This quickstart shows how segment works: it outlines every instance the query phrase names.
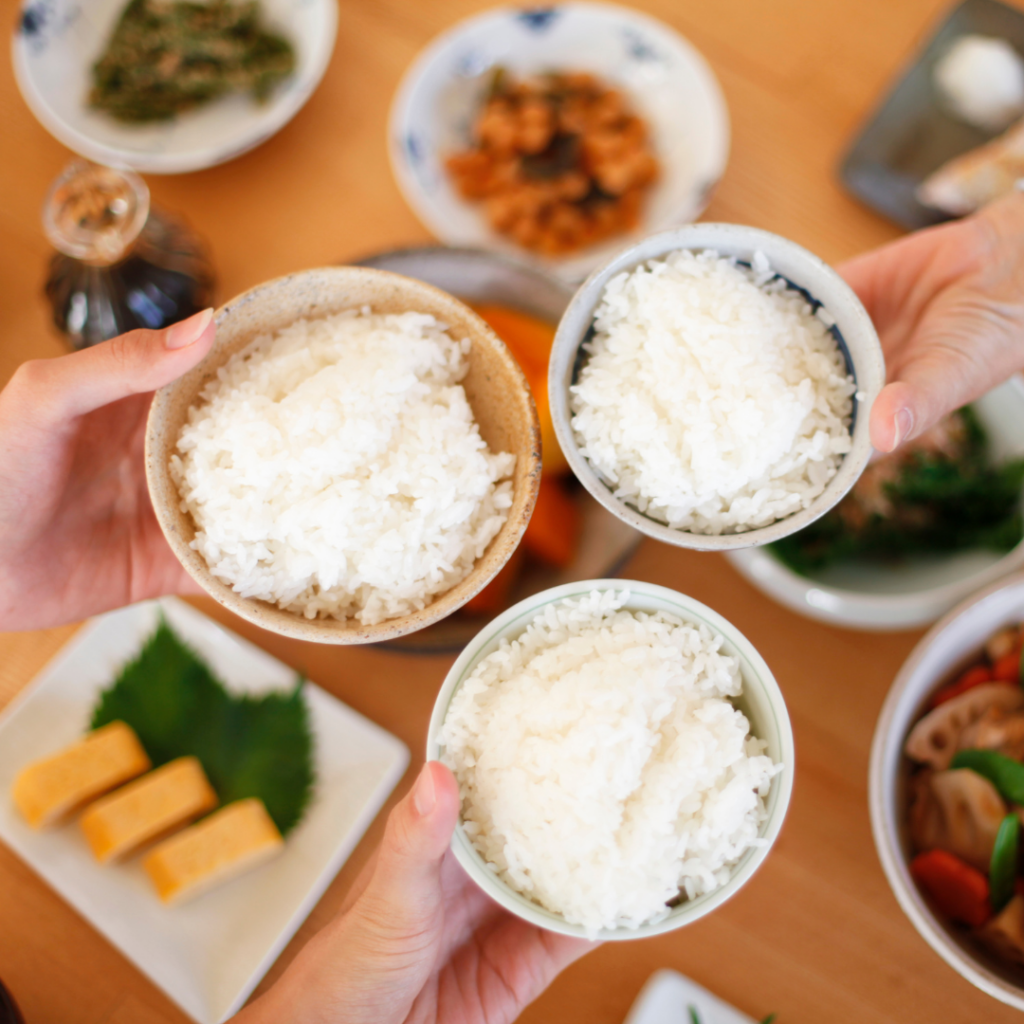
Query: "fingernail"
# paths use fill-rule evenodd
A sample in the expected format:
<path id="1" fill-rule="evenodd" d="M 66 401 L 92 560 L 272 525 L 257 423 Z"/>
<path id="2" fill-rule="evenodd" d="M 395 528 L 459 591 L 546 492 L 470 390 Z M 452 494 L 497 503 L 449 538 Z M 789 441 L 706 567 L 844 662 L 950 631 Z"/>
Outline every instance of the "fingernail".
<path id="1" fill-rule="evenodd" d="M 421 816 L 425 817 L 432 813 L 436 804 L 436 797 L 434 784 L 429 764 L 424 766 L 415 785 L 413 793 L 413 802 L 417 811 Z"/>
<path id="2" fill-rule="evenodd" d="M 894 424 L 895 432 L 893 446 L 888 450 L 893 451 L 899 446 L 899 444 L 909 436 L 913 428 L 914 422 L 914 418 L 912 413 L 909 409 L 904 407 L 898 410 L 894 418 Z"/>
<path id="3" fill-rule="evenodd" d="M 171 350 L 183 348 L 195 342 L 203 333 L 211 321 L 214 313 L 213 308 L 208 308 L 179 323 L 172 325 L 165 333 L 165 347 Z"/>

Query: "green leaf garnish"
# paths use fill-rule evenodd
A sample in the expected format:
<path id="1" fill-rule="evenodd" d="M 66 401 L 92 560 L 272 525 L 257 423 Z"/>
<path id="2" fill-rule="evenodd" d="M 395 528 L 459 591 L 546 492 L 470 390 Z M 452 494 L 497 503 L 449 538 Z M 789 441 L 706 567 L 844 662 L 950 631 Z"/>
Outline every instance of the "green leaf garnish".
<path id="1" fill-rule="evenodd" d="M 696 1007 L 692 1004 L 688 1004 L 688 1012 L 691 1024 L 702 1024 L 701 1019 Z"/>
<path id="2" fill-rule="evenodd" d="M 137 657 L 125 665 L 112 685 L 103 691 L 93 713 L 91 729 L 119 719 L 133 728 L 155 767 L 181 756 L 197 756 L 222 804 L 249 797 L 260 797 L 283 836 L 298 824 L 311 798 L 314 780 L 312 735 L 300 677 L 292 690 L 257 697 L 231 694 L 200 657 L 178 638 L 163 618 Z"/>
<path id="3" fill-rule="evenodd" d="M 990 864 L 989 880 L 990 886 L 990 899 L 994 913 L 999 913 L 1013 897 L 1017 870 L 1020 826 L 1016 813 L 1011 812 L 1005 816 L 997 833 Z"/>
<path id="4" fill-rule="evenodd" d="M 775 1020 L 777 1016 L 777 1013 L 773 1012 L 767 1015 L 761 1022 L 761 1024 L 772 1024 Z"/>

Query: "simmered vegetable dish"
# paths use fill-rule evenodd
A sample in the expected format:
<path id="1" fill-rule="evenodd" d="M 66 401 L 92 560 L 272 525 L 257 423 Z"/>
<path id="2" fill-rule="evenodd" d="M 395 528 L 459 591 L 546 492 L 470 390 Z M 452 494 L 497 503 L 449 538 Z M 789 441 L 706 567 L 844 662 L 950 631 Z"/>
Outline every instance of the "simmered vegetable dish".
<path id="1" fill-rule="evenodd" d="M 917 722 L 906 739 L 905 753 L 915 766 L 909 781 L 907 814 L 914 856 L 910 864 L 911 875 L 936 909 L 952 923 L 968 929 L 1002 959 L 1024 966 L 1024 881 L 1019 866 L 1021 817 L 1024 813 L 1024 695 L 1021 660 L 1024 632 L 1020 626 L 1002 629 L 987 640 L 982 657 L 933 695 L 928 712 Z"/>

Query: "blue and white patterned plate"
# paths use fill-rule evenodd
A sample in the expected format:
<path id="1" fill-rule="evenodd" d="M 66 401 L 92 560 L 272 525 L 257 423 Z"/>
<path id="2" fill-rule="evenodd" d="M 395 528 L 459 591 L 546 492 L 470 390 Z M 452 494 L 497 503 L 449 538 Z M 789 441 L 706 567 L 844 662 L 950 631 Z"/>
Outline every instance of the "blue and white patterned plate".
<path id="1" fill-rule="evenodd" d="M 410 66 L 391 105 L 389 147 L 392 168 L 404 196 L 423 223 L 444 243 L 509 251 L 529 256 L 569 281 L 578 280 L 622 248 L 651 233 L 692 221 L 704 210 L 726 166 L 729 146 L 729 121 L 725 101 L 714 75 L 698 51 L 670 27 L 639 12 L 609 4 L 571 3 L 545 8 L 500 8 L 463 21 L 436 38 Z M 650 127 L 663 174 L 649 196 L 642 222 L 634 232 L 588 248 L 577 255 L 547 260 L 528 254 L 490 229 L 479 207 L 459 198 L 444 170 L 444 159 L 470 142 L 470 126 L 493 69 L 500 65 L 517 76 L 555 69 L 589 71 L 622 88 Z"/>
<path id="2" fill-rule="evenodd" d="M 229 95 L 171 121 L 142 125 L 125 125 L 87 105 L 92 65 L 99 58 L 127 0 L 25 0 L 12 42 L 12 60 L 19 88 L 30 109 L 47 130 L 70 149 L 96 162 L 151 173 L 182 173 L 203 169 L 229 160 L 257 146 L 281 129 L 307 101 L 328 67 L 337 27 L 337 0 L 261 0 L 267 22 L 289 38 L 297 51 L 297 71 L 279 87 L 264 105 L 245 95 Z"/>

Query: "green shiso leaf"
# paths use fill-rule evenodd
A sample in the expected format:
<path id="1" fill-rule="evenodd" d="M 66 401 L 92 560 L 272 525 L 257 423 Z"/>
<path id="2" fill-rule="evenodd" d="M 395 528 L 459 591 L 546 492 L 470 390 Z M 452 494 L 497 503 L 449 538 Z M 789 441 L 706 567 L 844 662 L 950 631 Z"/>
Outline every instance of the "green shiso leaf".
<path id="1" fill-rule="evenodd" d="M 163 618 L 134 660 L 125 665 L 112 685 L 102 693 L 92 716 L 92 729 L 119 719 L 132 727 L 156 767 L 180 756 L 197 756 L 222 804 L 249 797 L 260 797 L 283 836 L 300 821 L 310 801 L 314 784 L 313 742 L 301 677 L 290 691 L 254 696 L 230 694 L 201 658 L 177 637 Z"/>

